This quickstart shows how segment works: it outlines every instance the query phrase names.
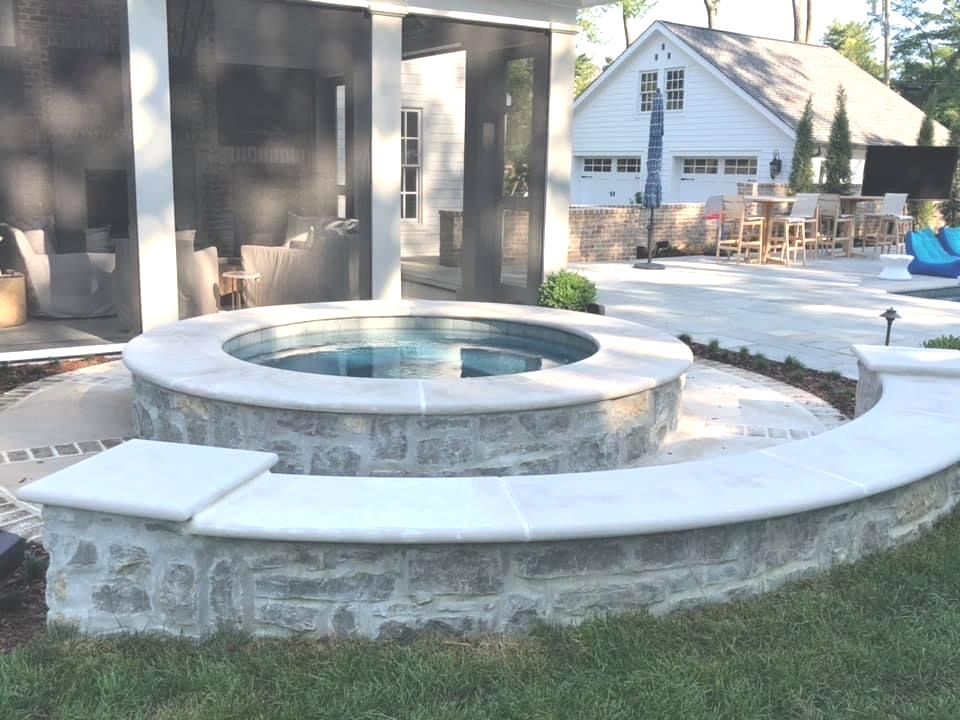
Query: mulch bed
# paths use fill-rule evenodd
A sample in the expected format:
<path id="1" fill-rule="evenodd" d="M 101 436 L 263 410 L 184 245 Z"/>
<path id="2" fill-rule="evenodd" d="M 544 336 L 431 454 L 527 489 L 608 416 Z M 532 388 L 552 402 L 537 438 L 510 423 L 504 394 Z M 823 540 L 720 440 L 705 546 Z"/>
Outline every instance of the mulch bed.
<path id="1" fill-rule="evenodd" d="M 8 652 L 27 643 L 42 632 L 46 626 L 45 577 L 43 572 L 37 573 L 38 564 L 46 562 L 46 552 L 38 545 L 30 545 L 27 552 L 38 559 L 24 564 L 10 577 L 0 581 L 0 652 Z M 842 377 L 837 373 L 826 373 L 809 369 L 795 362 L 776 362 L 759 355 L 723 349 L 712 345 L 688 342 L 695 356 L 747 369 L 802 389 L 826 401 L 848 417 L 853 417 L 857 381 Z M 47 376 L 113 360 L 111 356 L 48 363 L 0 367 L 0 392 L 4 392 L 18 385 L 40 379 Z"/>
<path id="2" fill-rule="evenodd" d="M 29 642 L 45 629 L 47 608 L 45 600 L 45 573 L 48 555 L 40 544 L 28 544 L 26 551 L 27 559 L 8 577 L 0 580 L 0 653 L 8 652 Z"/>
<path id="3" fill-rule="evenodd" d="M 84 358 L 32 363 L 10 364 L 0 364 L 0 393 L 4 393 L 18 386 L 39 380 L 52 375 L 75 370 L 85 367 L 110 362 L 117 359 L 117 355 L 112 356 L 99 356 Z"/>
<path id="4" fill-rule="evenodd" d="M 809 392 L 830 404 L 848 418 L 854 417 L 857 381 L 843 376 L 835 372 L 828 373 L 807 368 L 798 362 L 789 360 L 785 362 L 773 361 L 760 354 L 752 354 L 748 352 L 723 349 L 713 344 L 706 345 L 687 341 L 684 337 L 696 357 L 707 359 L 741 368 L 764 375 Z"/>

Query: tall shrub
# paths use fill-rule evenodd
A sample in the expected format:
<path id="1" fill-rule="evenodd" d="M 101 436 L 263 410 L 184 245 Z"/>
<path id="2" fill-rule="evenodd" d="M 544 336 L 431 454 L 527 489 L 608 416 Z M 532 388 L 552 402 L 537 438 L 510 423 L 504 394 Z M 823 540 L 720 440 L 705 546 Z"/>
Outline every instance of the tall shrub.
<path id="1" fill-rule="evenodd" d="M 797 126 L 795 143 L 792 162 L 792 167 L 789 181 L 791 193 L 811 192 L 814 188 L 814 177 L 812 161 L 815 150 L 815 145 L 813 135 L 813 115 L 812 98 L 808 98 L 804 111 Z"/>
<path id="2" fill-rule="evenodd" d="M 850 130 L 849 120 L 846 108 L 846 92 L 841 84 L 837 91 L 836 107 L 830 133 L 827 152 L 825 160 L 825 175 L 824 190 L 831 193 L 845 193 L 849 188 L 851 177 L 852 144 Z"/>
<path id="3" fill-rule="evenodd" d="M 944 211 L 945 218 L 951 226 L 956 226 L 960 225 L 960 166 L 959 164 L 954 176 L 949 201 L 945 204 Z M 948 143 L 951 146 L 960 146 L 960 118 L 954 122 L 951 128 Z"/>

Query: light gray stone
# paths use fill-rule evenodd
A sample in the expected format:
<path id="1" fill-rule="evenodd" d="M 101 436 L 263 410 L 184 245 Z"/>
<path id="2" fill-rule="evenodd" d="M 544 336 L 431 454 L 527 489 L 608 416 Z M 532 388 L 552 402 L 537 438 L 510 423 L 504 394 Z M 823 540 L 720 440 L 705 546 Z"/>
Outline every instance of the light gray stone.
<path id="1" fill-rule="evenodd" d="M 112 584 L 101 585 L 95 589 L 92 596 L 93 606 L 96 610 L 113 615 L 120 615 L 147 612 L 152 608 L 148 592 L 142 587 L 125 580 L 121 580 Z"/>
<path id="2" fill-rule="evenodd" d="M 97 546 L 93 543 L 85 540 L 79 542 L 67 564 L 75 567 L 96 565 L 98 561 L 98 555 Z"/>
<path id="3" fill-rule="evenodd" d="M 311 465 L 311 474 L 318 475 L 333 475 L 352 476 L 357 475 L 361 461 L 360 455 L 354 448 L 345 446 L 338 446 L 327 449 L 316 449 L 313 453 Z"/>
<path id="4" fill-rule="evenodd" d="M 315 632 L 318 628 L 320 623 L 320 610 L 316 608 L 282 603 L 268 603 L 256 609 L 256 618 L 258 622 L 268 625 L 275 626 L 281 630 L 294 634 L 302 634 Z"/>
<path id="5" fill-rule="evenodd" d="M 409 589 L 413 592 L 419 591 L 439 595 L 487 595 L 500 592 L 503 586 L 503 563 L 499 551 L 489 550 L 452 548 L 448 549 L 424 549 L 411 551 L 408 555 L 409 561 Z"/>
<path id="6" fill-rule="evenodd" d="M 355 601 L 376 602 L 388 599 L 393 593 L 396 586 L 396 577 L 385 574 L 376 575 L 363 572 L 338 577 L 306 578 L 283 576 L 270 576 L 258 578 L 256 582 L 256 592 L 259 597 L 275 599 L 301 599 L 335 601 Z"/>
<path id="7" fill-rule="evenodd" d="M 514 554 L 515 572 L 518 576 L 532 578 L 574 576 L 594 573 L 615 572 L 622 569 L 627 557 L 625 549 L 621 543 L 613 541 L 586 541 L 579 543 L 560 543 L 544 545 L 533 545 Z"/>
<path id="8" fill-rule="evenodd" d="M 165 569 L 158 594 L 157 607 L 164 612 L 169 620 L 179 623 L 194 623 L 197 618 L 197 599 L 196 572 L 192 566 L 182 563 L 168 563 Z"/>

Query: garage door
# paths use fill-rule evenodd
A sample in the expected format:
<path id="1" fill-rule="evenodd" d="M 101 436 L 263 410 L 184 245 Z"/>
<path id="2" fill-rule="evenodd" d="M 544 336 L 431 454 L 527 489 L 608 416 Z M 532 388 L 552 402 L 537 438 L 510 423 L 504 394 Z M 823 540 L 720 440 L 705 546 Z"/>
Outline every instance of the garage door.
<path id="1" fill-rule="evenodd" d="M 642 192 L 645 180 L 641 159 L 637 157 L 584 157 L 575 159 L 575 172 L 572 187 L 572 203 L 580 205 L 626 205 L 635 201 L 636 193 Z"/>
<path id="2" fill-rule="evenodd" d="M 757 178 L 757 157 L 681 157 L 674 160 L 673 176 L 675 179 L 670 197 L 670 202 L 702 202 L 711 196 L 727 194 L 738 194 L 738 182 L 755 182 Z"/>

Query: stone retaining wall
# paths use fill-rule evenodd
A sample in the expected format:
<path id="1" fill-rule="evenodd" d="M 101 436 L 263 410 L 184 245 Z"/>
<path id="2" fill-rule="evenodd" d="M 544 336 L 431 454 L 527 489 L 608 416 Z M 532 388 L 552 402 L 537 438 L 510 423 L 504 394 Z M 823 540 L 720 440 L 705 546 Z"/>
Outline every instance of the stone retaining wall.
<path id="1" fill-rule="evenodd" d="M 774 519 L 655 535 L 542 543 L 438 545 L 376 545 L 289 543 L 221 539 L 191 535 L 187 525 L 45 506 L 45 544 L 51 555 L 48 579 L 49 622 L 73 624 L 86 632 L 115 633 L 124 630 L 151 630 L 197 638 L 226 627 L 259 636 L 404 638 L 423 631 L 462 633 L 522 632 L 538 621 L 572 623 L 608 611 L 645 610 L 656 613 L 749 597 L 916 538 L 960 500 L 960 465 L 900 488 L 843 505 Z"/>
<path id="2" fill-rule="evenodd" d="M 457 415 L 402 415 L 338 414 L 248 406 L 193 396 L 165 389 L 135 376 L 134 422 L 136 435 L 143 439 L 275 452 L 281 459 L 274 472 L 319 475 L 429 476 L 530 475 L 632 467 L 659 449 L 667 432 L 677 427 L 682 378 L 637 394 L 591 404 L 508 413 Z"/>

